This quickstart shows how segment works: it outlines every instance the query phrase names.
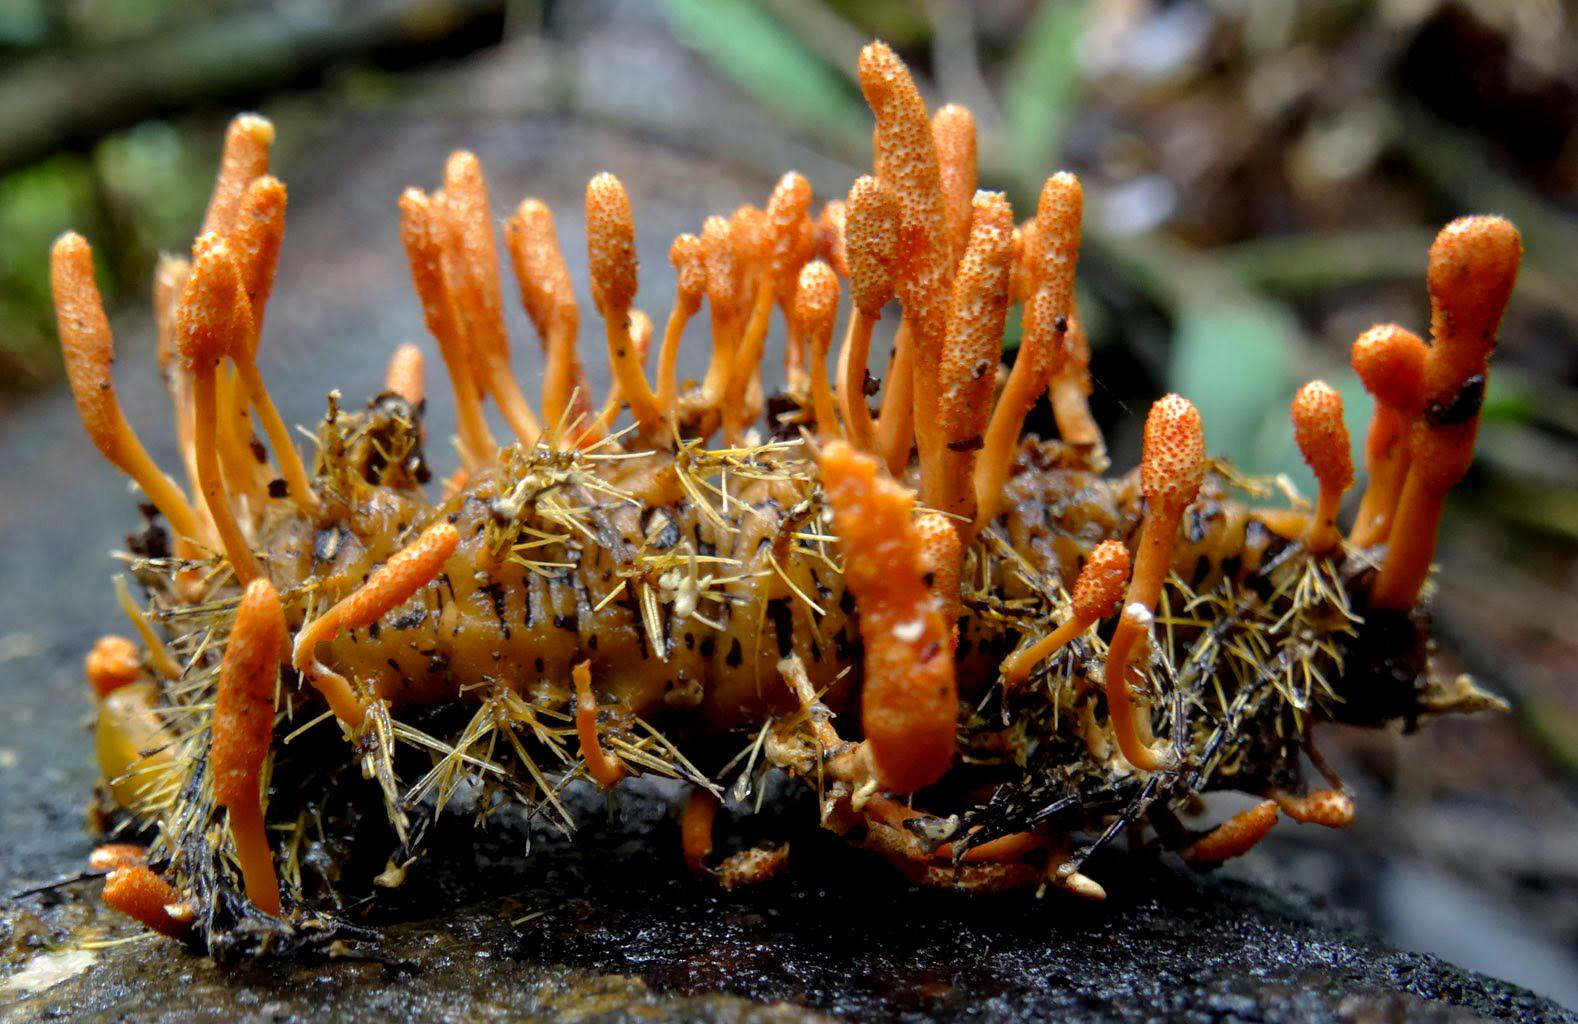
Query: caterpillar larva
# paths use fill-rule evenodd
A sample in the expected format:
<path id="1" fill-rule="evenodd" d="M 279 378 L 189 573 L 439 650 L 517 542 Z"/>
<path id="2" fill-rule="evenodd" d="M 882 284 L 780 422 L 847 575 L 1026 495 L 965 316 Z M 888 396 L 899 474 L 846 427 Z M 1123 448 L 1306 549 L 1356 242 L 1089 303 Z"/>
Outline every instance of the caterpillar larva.
<path id="1" fill-rule="evenodd" d="M 1040 885 L 1100 898 L 1102 885 L 1082 872 L 1090 852 L 1126 828 L 1202 866 L 1243 853 L 1283 815 L 1340 828 L 1355 808 L 1310 741 L 1325 720 L 1365 725 L 1496 705 L 1465 680 L 1435 680 L 1419 593 L 1427 578 L 1443 497 L 1471 459 L 1487 362 L 1522 252 L 1517 230 L 1499 217 L 1465 217 L 1443 228 L 1430 252 L 1431 342 L 1388 324 L 1355 342 L 1353 364 L 1378 407 L 1363 453 L 1369 479 L 1351 532 L 1338 532 L 1338 509 L 1355 476 L 1338 392 L 1315 381 L 1292 397 L 1294 433 L 1321 489 L 1312 505 L 1211 460 L 1196 408 L 1172 394 L 1150 407 L 1139 469 L 1114 477 L 1088 406 L 1088 354 L 1073 295 L 1084 195 L 1073 174 L 1049 177 L 1033 217 L 1018 226 L 1003 195 L 976 190 L 973 121 L 955 105 L 931 116 L 893 51 L 875 42 L 860 55 L 860 83 L 876 117 L 874 172 L 817 211 L 806 179 L 787 173 L 762 209 L 746 205 L 673 241 L 677 290 L 648 376 L 655 323 L 639 310 L 633 212 L 620 180 L 600 173 L 585 192 L 592 309 L 578 305 L 546 205 L 527 198 L 503 225 L 509 268 L 546 355 L 535 404 L 515 377 L 502 313 L 505 287 L 481 166 L 469 152 L 451 155 L 438 192 L 406 191 L 398 205 L 413 282 L 455 396 L 460 469 L 428 482 L 421 352 L 396 352 L 385 392 L 357 412 L 331 398 L 310 466 L 295 448 L 254 365 L 284 225 L 286 190 L 267 170 L 273 127 L 252 114 L 232 122 L 213 199 L 190 259 L 161 262 L 154 291 L 161 355 L 185 460 L 185 487 L 155 466 L 118 408 L 110 376 L 112 342 L 83 238 L 64 235 L 52 250 L 53 289 L 70 383 L 90 438 L 156 508 L 129 562 L 145 602 L 120 591 L 139 641 L 106 636 L 89 657 L 100 764 L 115 811 L 148 845 L 104 850 L 105 899 L 150 926 L 223 955 L 302 948 L 348 933 L 319 886 L 305 885 L 301 835 L 335 829 L 349 807 L 378 807 L 395 876 L 458 801 L 481 818 L 512 802 L 571 826 L 559 793 L 579 777 L 603 788 L 643 772 L 689 782 L 682 834 L 686 862 L 733 885 L 770 876 L 784 856 L 759 849 L 712 861 L 712 819 L 724 790 L 777 770 L 817 788 L 823 824 L 926 884 L 976 891 Z M 786 390 L 762 439 L 764 341 L 775 315 L 787 323 Z M 601 327 L 615 384 L 602 402 L 587 392 L 579 357 L 584 311 Z M 878 411 L 867 365 L 872 329 L 896 297 L 904 312 Z M 1212 828 L 1183 823 L 1200 792 L 1251 792 L 1264 802 Z M 676 380 L 677 346 L 703 309 L 713 356 L 701 382 Z M 1020 439 L 1027 412 L 1046 393 L 1061 439 Z M 1005 315 L 1021 304 L 1024 336 L 1009 370 L 1002 369 Z M 1303 779 L 1305 756 L 1325 778 Z"/>

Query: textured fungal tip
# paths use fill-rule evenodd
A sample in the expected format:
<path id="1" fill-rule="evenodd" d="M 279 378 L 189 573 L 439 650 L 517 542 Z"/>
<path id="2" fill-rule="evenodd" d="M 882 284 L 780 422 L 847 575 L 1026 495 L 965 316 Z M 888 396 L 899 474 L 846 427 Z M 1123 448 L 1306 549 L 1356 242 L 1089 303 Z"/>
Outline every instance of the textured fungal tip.
<path id="1" fill-rule="evenodd" d="M 797 171 L 789 171 L 784 174 L 777 183 L 769 199 L 766 213 L 773 232 L 775 251 L 792 244 L 794 229 L 808 216 L 813 197 L 811 188 L 806 178 Z"/>
<path id="2" fill-rule="evenodd" d="M 637 293 L 638 277 L 633 212 L 624 185 L 612 173 L 602 172 L 592 178 L 586 189 L 585 202 L 590 279 L 594 300 L 605 317 L 627 311 Z"/>
<path id="3" fill-rule="evenodd" d="M 1323 381 L 1311 381 L 1299 389 L 1291 405 L 1291 415 L 1296 443 L 1305 461 L 1311 468 L 1322 487 L 1340 493 L 1352 485 L 1354 474 L 1349 437 L 1343 418 L 1343 405 L 1340 393 Z"/>
<path id="4" fill-rule="evenodd" d="M 238 229 L 229 237 L 238 259 L 246 292 L 254 310 L 258 310 L 266 300 L 272 284 L 283 237 L 288 196 L 285 185 L 272 175 L 262 175 L 249 185 L 242 205 Z"/>
<path id="5" fill-rule="evenodd" d="M 407 218 L 419 214 L 426 214 L 430 207 L 430 197 L 422 190 L 415 187 L 406 187 L 399 197 L 398 204 L 403 215 Z"/>
<path id="6" fill-rule="evenodd" d="M 216 801 L 224 807 L 255 803 L 258 798 L 258 772 L 268 752 L 272 736 L 275 692 L 281 652 L 285 643 L 286 627 L 278 593 L 267 578 L 254 579 L 244 592 L 221 665 L 211 737 L 210 755 Z"/>
<path id="7" fill-rule="evenodd" d="M 82 258 L 84 253 L 91 258 L 91 247 L 84 237 L 74 230 L 68 230 L 57 237 L 51 248 L 52 260 L 69 260 Z"/>
<path id="8" fill-rule="evenodd" d="M 729 219 L 729 226 L 734 248 L 737 264 L 755 266 L 770 255 L 772 236 L 766 212 L 751 204 L 743 204 L 735 210 Z"/>
<path id="9" fill-rule="evenodd" d="M 712 304 L 714 316 L 731 315 L 738 301 L 737 262 L 730 222 L 721 215 L 708 216 L 704 223 L 701 237 L 708 298 Z"/>
<path id="10" fill-rule="evenodd" d="M 238 346 L 244 345 L 250 330 L 250 324 L 241 303 L 243 293 L 238 269 L 228 242 L 214 232 L 200 237 L 194 245 L 193 267 L 177 308 L 177 323 L 180 352 L 189 369 L 213 365 Z"/>
<path id="11" fill-rule="evenodd" d="M 933 117 L 933 132 L 939 151 L 939 157 L 946 163 L 961 159 L 968 153 L 972 163 L 976 144 L 976 126 L 973 114 L 967 107 L 956 103 L 947 103 L 938 109 Z"/>
<path id="12" fill-rule="evenodd" d="M 232 119 L 228 131 L 229 136 L 244 139 L 257 145 L 266 147 L 271 146 L 275 138 L 275 128 L 268 118 L 256 113 L 246 112 L 238 115 Z"/>
<path id="13" fill-rule="evenodd" d="M 695 312 L 707 287 L 707 278 L 703 240 L 694 234 L 684 233 L 676 237 L 670 247 L 668 257 L 676 272 L 676 290 L 679 302 L 688 312 Z"/>
<path id="14" fill-rule="evenodd" d="M 895 88 L 906 86 L 913 91 L 914 85 L 903 62 L 885 42 L 877 40 L 868 44 L 862 49 L 858 62 L 858 77 L 861 90 L 868 103 L 875 106 L 885 101 Z"/>
<path id="15" fill-rule="evenodd" d="M 457 185 L 468 186 L 477 182 L 483 177 L 480 162 L 473 152 L 465 150 L 454 150 L 446 160 L 444 175 L 446 191 L 454 193 Z"/>
<path id="16" fill-rule="evenodd" d="M 1522 256 L 1522 239 L 1512 222 L 1498 216 L 1477 215 L 1455 219 L 1440 231 L 1430 249 L 1428 275 L 1430 293 L 1437 310 L 1449 320 L 1448 334 L 1455 344 L 1473 344 L 1487 351 L 1494 343 L 1494 335 L 1515 282 Z"/>
<path id="17" fill-rule="evenodd" d="M 1007 254 L 1013 256 L 1013 233 L 1015 228 L 1012 217 L 1012 210 L 1005 193 L 978 189 L 971 198 L 972 214 L 972 232 L 978 222 L 994 231 L 1004 233 Z"/>
<path id="18" fill-rule="evenodd" d="M 286 204 L 287 190 L 282 181 L 271 174 L 265 174 L 253 180 L 247 188 L 248 203 L 251 208 L 260 211 L 269 211 L 277 208 L 282 210 Z"/>
<path id="19" fill-rule="evenodd" d="M 1420 404 L 1427 347 L 1419 336 L 1396 324 L 1382 324 L 1370 327 L 1357 338 L 1351 350 L 1351 365 L 1367 392 L 1383 405 L 1399 410 L 1411 412 Z"/>
<path id="20" fill-rule="evenodd" d="M 51 285 L 62 347 L 75 392 L 79 367 L 90 368 L 107 383 L 113 342 L 96 285 L 91 245 L 75 231 L 68 231 L 57 238 L 51 249 Z M 81 383 L 99 383 L 85 380 Z"/>
<path id="21" fill-rule="evenodd" d="M 1203 480 L 1206 464 L 1203 428 L 1198 410 L 1189 400 L 1176 394 L 1168 394 L 1154 403 L 1146 419 L 1143 434 L 1141 466 L 1141 489 L 1147 501 L 1154 505 L 1164 505 L 1180 513 L 1196 497 Z"/>
<path id="22" fill-rule="evenodd" d="M 132 843 L 107 843 L 96 847 L 89 853 L 88 866 L 89 871 L 112 871 L 118 869 L 146 865 L 147 853 L 145 847 Z"/>
<path id="23" fill-rule="evenodd" d="M 837 276 L 825 262 L 817 260 L 807 264 L 800 272 L 794 302 L 795 319 L 807 337 L 819 341 L 826 339 L 833 329 L 838 304 L 839 286 Z"/>
<path id="24" fill-rule="evenodd" d="M 895 259 L 897 255 L 899 210 L 895 194 L 875 177 L 863 175 L 853 183 L 846 205 L 845 250 L 853 297 L 858 310 L 875 319 L 893 296 Z"/>
<path id="25" fill-rule="evenodd" d="M 949 224 L 950 242 L 955 256 L 960 255 L 967 244 L 971 226 L 971 200 L 977 184 L 977 136 L 975 120 L 969 109 L 957 104 L 946 104 L 932 118 L 932 136 L 938 159 L 941 185 Z"/>
<path id="26" fill-rule="evenodd" d="M 143 674 L 137 648 L 131 640 L 121 636 L 108 635 L 100 638 L 85 659 L 84 666 L 86 678 L 97 697 L 101 699 L 118 689 L 135 681 Z"/>
<path id="27" fill-rule="evenodd" d="M 1075 617 L 1083 621 L 1094 621 L 1112 615 L 1123 598 L 1130 571 L 1130 557 L 1127 547 L 1118 540 L 1105 540 L 1092 551 L 1075 581 L 1072 598 Z"/>
<path id="28" fill-rule="evenodd" d="M 105 902 L 114 909 L 131 917 L 152 930 L 178 939 L 190 928 L 190 916 L 178 916 L 170 911 L 181 903 L 180 894 L 150 869 L 142 865 L 115 869 L 107 876 L 102 895 Z"/>
<path id="29" fill-rule="evenodd" d="M 1044 184 L 1038 202 L 1032 246 L 1029 258 L 1036 285 L 1052 287 L 1057 290 L 1062 307 L 1058 315 L 1069 315 L 1072 309 L 1074 274 L 1078 259 L 1081 240 L 1083 211 L 1083 190 L 1079 179 L 1071 172 L 1060 172 L 1048 178 Z"/>

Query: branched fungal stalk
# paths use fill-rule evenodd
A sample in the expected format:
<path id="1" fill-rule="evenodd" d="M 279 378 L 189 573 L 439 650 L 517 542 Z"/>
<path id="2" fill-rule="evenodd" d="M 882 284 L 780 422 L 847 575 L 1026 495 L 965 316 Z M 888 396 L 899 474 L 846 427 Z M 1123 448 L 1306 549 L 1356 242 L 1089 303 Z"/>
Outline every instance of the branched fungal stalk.
<path id="1" fill-rule="evenodd" d="M 1303 777 L 1316 723 L 1367 725 L 1498 704 L 1469 685 L 1435 681 L 1419 602 L 1446 493 L 1469 465 L 1489 352 L 1519 264 L 1518 233 L 1499 217 L 1469 217 L 1447 226 L 1429 255 L 1432 345 L 1391 324 L 1360 337 L 1352 362 L 1378 404 L 1364 453 L 1369 480 L 1348 540 L 1336 528 L 1354 468 L 1335 390 L 1315 381 L 1292 398 L 1294 433 L 1321 486 L 1313 505 L 1255 506 L 1274 490 L 1209 460 L 1199 414 L 1184 396 L 1166 395 L 1149 410 L 1138 470 L 1113 477 L 1087 404 L 1089 353 L 1073 300 L 1084 195 L 1074 174 L 1049 176 L 1032 219 L 1018 226 L 1004 196 L 976 189 L 974 119 L 958 106 L 932 115 L 893 51 L 875 42 L 859 56 L 859 82 L 875 116 L 873 171 L 817 213 L 807 179 L 787 173 L 764 203 L 710 216 L 668 248 L 677 283 L 651 380 L 643 363 L 655 323 L 639 306 L 634 211 L 619 179 L 600 173 L 585 192 L 591 304 L 601 322 L 614 387 L 599 408 L 580 365 L 583 319 L 548 206 L 526 198 L 504 222 L 503 245 L 545 359 L 539 420 L 511 367 L 498 254 L 481 166 L 465 151 L 449 157 L 441 191 L 397 197 L 414 291 L 455 396 L 460 470 L 428 486 L 421 350 L 396 351 L 382 393 L 360 411 L 331 396 L 310 470 L 294 452 L 254 365 L 285 217 L 285 187 L 267 174 L 272 127 L 252 114 L 235 119 L 193 259 L 161 261 L 154 288 L 160 353 L 192 496 L 155 466 L 113 399 L 110 341 L 85 240 L 63 235 L 51 255 L 62 348 L 84 427 L 105 458 L 137 482 L 157 512 L 129 559 L 142 598 L 118 594 L 139 639 L 105 637 L 86 660 L 106 800 L 148 849 L 105 855 L 109 904 L 223 957 L 316 948 L 362 934 L 333 912 L 378 890 L 359 874 L 304 886 L 301 850 L 308 835 L 382 844 L 371 862 L 417 867 L 422 839 L 464 812 L 484 821 L 509 804 L 573 828 L 560 790 L 581 777 L 606 788 L 643 773 L 686 781 L 682 860 L 728 887 L 781 871 L 787 846 L 713 855 L 718 799 L 777 771 L 817 789 L 822 823 L 924 884 L 977 892 L 1035 885 L 1100 899 L 1091 853 L 1123 831 L 1203 866 L 1243 853 L 1285 816 L 1340 828 L 1356 811 L 1339 780 Z M 775 316 L 786 329 L 787 390 L 769 434 L 757 432 L 772 383 L 761 374 Z M 1250 792 L 1263 802 L 1212 828 L 1182 822 L 1208 790 Z M 675 377 L 687 326 L 705 317 L 712 353 L 705 379 L 691 387 Z M 902 309 L 885 381 L 870 378 L 871 329 L 895 296 Z M 1060 438 L 1020 437 L 1028 412 L 1047 395 Z M 1017 303 L 1025 329 L 1010 371 L 1003 368 L 1003 325 Z M 249 448 L 253 413 L 272 442 L 281 480 Z M 841 304 L 847 326 L 838 360 L 828 365 Z M 487 419 L 495 410 L 512 440 L 500 445 Z"/>

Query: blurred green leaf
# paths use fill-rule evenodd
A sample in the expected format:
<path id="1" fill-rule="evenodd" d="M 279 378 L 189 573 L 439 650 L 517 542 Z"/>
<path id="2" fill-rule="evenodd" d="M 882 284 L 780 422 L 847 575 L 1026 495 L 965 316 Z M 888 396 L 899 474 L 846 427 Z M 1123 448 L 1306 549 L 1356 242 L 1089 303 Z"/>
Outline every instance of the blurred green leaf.
<path id="1" fill-rule="evenodd" d="M 1193 401 L 1201 413 L 1209 453 L 1227 458 L 1245 470 L 1261 473 L 1296 471 L 1299 462 L 1285 414 L 1292 390 L 1292 325 L 1283 311 L 1261 303 L 1197 303 L 1184 306 L 1177 322 L 1168 373 L 1171 389 Z"/>
<path id="2" fill-rule="evenodd" d="M 44 379 L 58 358 L 54 353 L 53 318 L 48 271 L 48 250 L 56 235 L 74 226 L 93 238 L 100 226 L 93 178 L 87 161 L 81 156 L 70 154 L 54 157 L 0 179 L 0 373 L 8 376 L 0 382 L 0 387 L 31 386 Z M 101 285 L 107 301 L 113 302 L 116 291 L 114 277 L 103 273 L 103 251 L 99 251 Z"/>
<path id="3" fill-rule="evenodd" d="M 0 0 L 0 45 L 23 47 L 35 46 L 45 41 L 48 37 L 50 25 L 45 5 L 41 0 Z"/>
<path id="4" fill-rule="evenodd" d="M 857 151 L 869 141 L 869 120 L 863 103 L 843 78 L 805 47 L 786 26 L 748 0 L 661 0 L 662 9 L 677 38 L 704 57 L 723 74 L 790 122 L 826 137 L 847 150 Z"/>
<path id="5" fill-rule="evenodd" d="M 1026 31 L 1017 52 L 1012 56 L 1003 84 L 1003 110 L 1014 173 L 1024 182 L 1039 183 L 1055 166 L 1058 148 L 1070 121 L 1079 83 L 1078 53 L 1085 22 L 1085 6 L 1066 0 L 1044 0 Z"/>

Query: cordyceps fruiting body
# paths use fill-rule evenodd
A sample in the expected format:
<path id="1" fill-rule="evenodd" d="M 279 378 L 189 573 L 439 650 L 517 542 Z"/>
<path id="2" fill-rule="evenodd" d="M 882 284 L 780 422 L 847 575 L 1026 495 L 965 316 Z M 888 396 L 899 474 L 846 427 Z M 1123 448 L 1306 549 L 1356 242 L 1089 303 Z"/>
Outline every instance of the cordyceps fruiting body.
<path id="1" fill-rule="evenodd" d="M 1347 537 L 1336 520 L 1355 473 L 1338 391 L 1314 381 L 1291 398 L 1294 435 L 1320 486 L 1311 503 L 1213 462 L 1199 413 L 1185 396 L 1165 395 L 1148 410 L 1138 470 L 1113 477 L 1089 407 L 1089 355 L 1073 296 L 1084 196 L 1074 174 L 1048 177 L 1033 216 L 1019 225 L 1002 194 L 976 190 L 974 120 L 953 105 L 930 118 L 905 66 L 880 42 L 860 55 L 859 81 L 876 117 L 873 172 L 818 209 L 804 177 L 786 173 L 761 209 L 747 204 L 673 240 L 676 292 L 661 334 L 640 307 L 633 209 L 619 179 L 599 173 L 585 192 L 591 306 L 578 302 L 548 207 L 526 198 L 495 233 L 482 168 L 469 152 L 450 156 L 438 191 L 403 193 L 397 206 L 415 290 L 455 398 L 459 468 L 429 482 L 422 352 L 408 345 L 393 356 L 384 392 L 356 411 L 331 398 L 310 465 L 295 449 L 255 366 L 287 209 L 285 187 L 267 172 L 273 127 L 251 114 L 232 123 L 211 205 L 190 259 L 164 259 L 154 287 L 160 360 L 175 412 L 186 486 L 163 475 L 120 411 L 110 377 L 112 345 L 84 239 L 68 233 L 52 251 L 53 287 L 69 379 L 88 435 L 157 510 L 128 559 L 143 602 L 117 581 L 139 641 L 105 637 L 86 662 L 98 706 L 97 749 L 114 817 L 148 846 L 119 848 L 104 898 L 158 931 L 185 936 L 217 955 L 300 949 L 358 932 L 329 911 L 365 894 L 367 879 L 307 877 L 302 840 L 376 821 L 394 885 L 433 829 L 516 805 L 572 828 L 560 792 L 582 777 L 601 788 L 647 773 L 689 783 L 681 829 L 685 862 L 731 886 L 768 878 L 785 863 L 782 849 L 712 857 L 718 801 L 777 771 L 815 787 L 823 824 L 926 884 L 972 891 L 1027 886 L 1103 895 L 1082 869 L 1092 851 L 1124 829 L 1204 867 L 1246 851 L 1285 815 L 1340 828 L 1355 809 L 1310 742 L 1319 721 L 1369 725 L 1497 704 L 1466 681 L 1433 678 L 1421 601 L 1444 496 L 1470 462 L 1489 356 L 1520 258 L 1517 230 L 1496 216 L 1452 222 L 1429 252 L 1430 343 L 1393 324 L 1369 329 L 1354 346 L 1354 366 L 1378 407 L 1362 456 L 1368 484 Z M 545 367 L 535 402 L 516 378 L 503 312 L 511 279 L 541 340 Z M 776 318 L 787 324 L 785 389 L 763 431 L 765 341 Z M 1264 802 L 1212 828 L 1184 823 L 1208 790 L 1250 792 Z M 900 306 L 894 355 L 879 389 L 867 369 L 872 330 Z M 603 335 L 614 383 L 601 399 L 586 388 L 582 334 Z M 685 335 L 704 335 L 712 356 L 700 382 L 675 379 Z M 1048 395 L 1060 439 L 1021 438 L 1026 415 Z M 1004 369 L 1004 321 L 1022 307 L 1022 341 Z"/>

